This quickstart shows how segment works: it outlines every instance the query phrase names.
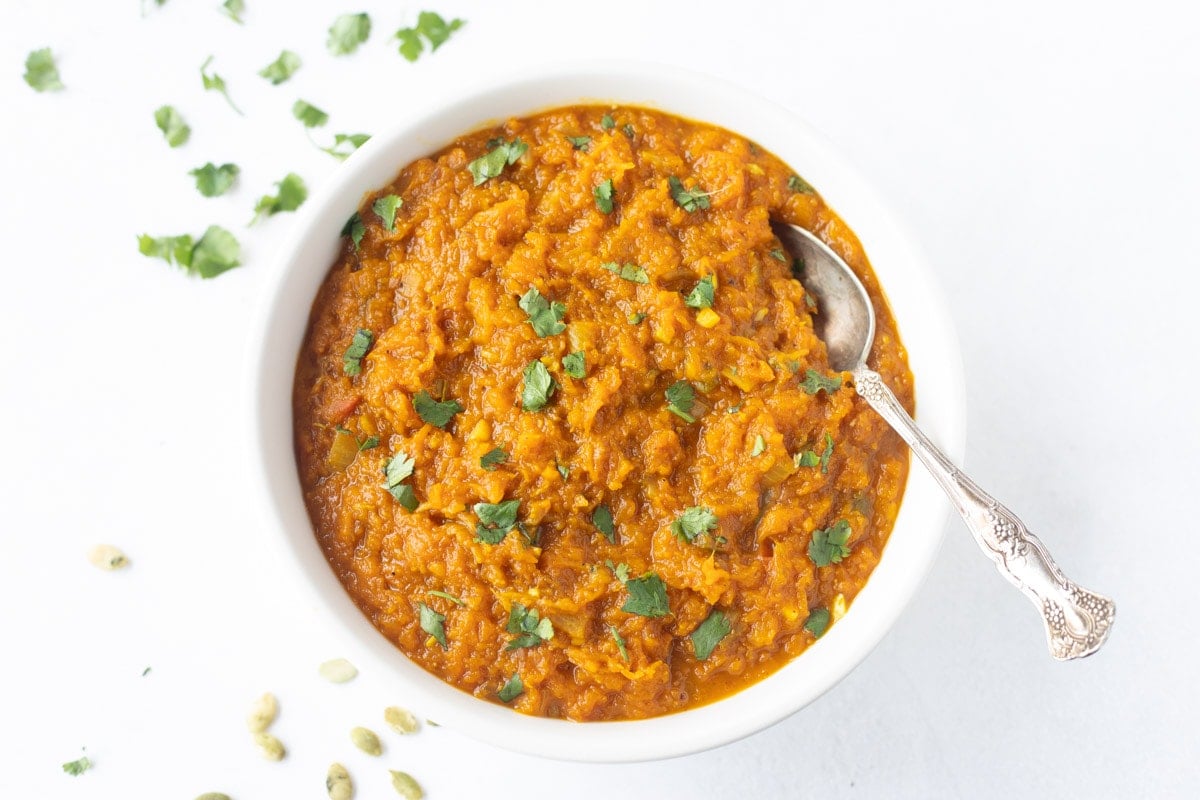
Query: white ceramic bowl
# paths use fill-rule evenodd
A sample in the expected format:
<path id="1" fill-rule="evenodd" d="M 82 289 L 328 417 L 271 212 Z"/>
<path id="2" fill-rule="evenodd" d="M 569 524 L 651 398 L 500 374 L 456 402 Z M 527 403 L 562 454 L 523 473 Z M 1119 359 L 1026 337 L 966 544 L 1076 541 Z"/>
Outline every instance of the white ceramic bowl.
<path id="1" fill-rule="evenodd" d="M 603 63 L 542 70 L 538 75 L 496 80 L 447 100 L 440 109 L 399 120 L 394 128 L 372 137 L 301 210 L 293 229 L 297 233 L 269 276 L 254 378 L 253 414 L 262 476 L 281 547 L 321 601 L 314 627 L 339 626 L 362 646 L 355 658 L 374 673 L 394 675 L 398 696 L 419 697 L 421 711 L 443 724 L 495 745 L 546 757 L 595 762 L 639 761 L 677 756 L 728 743 L 764 728 L 803 708 L 849 673 L 884 636 L 919 587 L 938 551 L 949 505 L 918 464 L 913 465 L 899 516 L 881 561 L 843 619 L 805 653 L 763 681 L 717 703 L 667 716 L 639 721 L 577 723 L 526 716 L 459 691 L 420 669 L 376 631 L 346 595 L 315 540 L 302 498 L 293 451 L 291 395 L 293 373 L 312 302 L 340 247 L 340 230 L 365 193 L 388 183 L 404 165 L 437 149 L 459 135 L 495 121 L 557 106 L 590 101 L 646 106 L 726 127 L 759 143 L 803 175 L 858 235 L 892 306 L 915 378 L 919 422 L 952 457 L 961 460 L 965 428 L 960 356 L 944 305 L 921 255 L 876 194 L 829 144 L 792 111 L 711 77 L 653 65 Z"/>

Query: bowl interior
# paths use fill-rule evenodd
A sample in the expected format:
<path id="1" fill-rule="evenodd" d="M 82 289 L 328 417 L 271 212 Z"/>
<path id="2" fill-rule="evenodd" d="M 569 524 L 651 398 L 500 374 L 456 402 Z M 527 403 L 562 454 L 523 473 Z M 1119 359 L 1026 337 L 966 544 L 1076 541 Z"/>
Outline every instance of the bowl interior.
<path id="1" fill-rule="evenodd" d="M 567 104 L 598 102 L 645 106 L 722 126 L 757 141 L 804 176 L 859 236 L 891 305 L 915 376 L 919 422 L 953 459 L 961 459 L 965 429 L 961 370 L 956 341 L 940 296 L 920 254 L 873 191 L 821 137 L 793 113 L 740 88 L 705 76 L 647 64 L 596 64 L 541 71 L 538 75 L 492 80 L 439 109 L 410 116 L 360 149 L 300 212 L 293 228 L 296 234 L 273 267 L 252 366 L 253 420 L 261 475 L 282 552 L 322 600 L 310 625 L 337 627 L 351 635 L 360 647 L 358 660 L 381 674 L 391 674 L 409 696 L 418 695 L 425 714 L 478 739 L 530 754 L 581 761 L 636 761 L 676 756 L 730 742 L 772 724 L 805 706 L 850 672 L 882 638 L 919 586 L 938 551 L 948 505 L 931 479 L 914 463 L 896 524 L 880 562 L 843 619 L 805 653 L 763 681 L 714 704 L 650 720 L 583 724 L 525 716 L 454 689 L 411 662 L 377 632 L 347 596 L 317 545 L 303 502 L 292 444 L 291 390 L 295 365 L 314 296 L 337 255 L 342 227 L 365 193 L 386 183 L 406 164 L 441 147 L 460 134 L 497 120 Z"/>

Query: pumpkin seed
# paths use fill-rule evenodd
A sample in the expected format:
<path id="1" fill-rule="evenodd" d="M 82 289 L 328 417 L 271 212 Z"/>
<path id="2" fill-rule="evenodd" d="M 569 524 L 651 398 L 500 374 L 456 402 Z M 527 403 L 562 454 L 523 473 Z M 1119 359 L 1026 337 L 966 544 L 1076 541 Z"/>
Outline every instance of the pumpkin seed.
<path id="1" fill-rule="evenodd" d="M 129 560 L 121 550 L 114 546 L 106 544 L 99 544 L 92 548 L 88 554 L 89 561 L 98 568 L 111 571 L 123 568 L 129 565 Z"/>
<path id="2" fill-rule="evenodd" d="M 350 733 L 350 737 L 353 744 L 368 755 L 377 756 L 381 755 L 382 751 L 381 743 L 377 735 L 372 731 L 363 727 L 354 727 Z"/>
<path id="3" fill-rule="evenodd" d="M 351 800 L 354 793 L 353 783 L 348 772 L 344 766 L 339 763 L 335 763 L 330 766 L 326 780 L 326 786 L 328 794 L 331 800 Z"/>
<path id="4" fill-rule="evenodd" d="M 344 683 L 349 681 L 356 677 L 358 672 L 355 666 L 344 658 L 339 658 L 327 661 L 321 664 L 319 668 L 319 674 L 326 679 L 334 683 Z"/>
<path id="5" fill-rule="evenodd" d="M 422 789 L 415 779 L 410 775 L 401 771 L 390 770 L 392 778 L 392 784 L 399 795 L 407 800 L 422 800 L 424 793 Z"/>
<path id="6" fill-rule="evenodd" d="M 247 724 L 251 733 L 260 733 L 266 731 L 275 720 L 278 712 L 278 705 L 275 697 L 270 693 L 265 693 L 255 703 L 247 719 Z"/>
<path id="7" fill-rule="evenodd" d="M 231 800 L 230 796 L 226 794 L 217 792 L 212 792 L 208 793 L 205 793 L 197 797 L 195 800 Z"/>
<path id="8" fill-rule="evenodd" d="M 279 739 L 268 733 L 264 732 L 259 732 L 254 735 L 254 741 L 264 758 L 273 761 L 279 761 L 283 759 L 286 754 L 285 748 Z"/>
<path id="9" fill-rule="evenodd" d="M 385 709 L 384 714 L 384 718 L 388 725 L 399 734 L 405 735 L 417 732 L 419 728 L 419 723 L 416 717 L 409 711 L 399 707 L 393 706 Z"/>

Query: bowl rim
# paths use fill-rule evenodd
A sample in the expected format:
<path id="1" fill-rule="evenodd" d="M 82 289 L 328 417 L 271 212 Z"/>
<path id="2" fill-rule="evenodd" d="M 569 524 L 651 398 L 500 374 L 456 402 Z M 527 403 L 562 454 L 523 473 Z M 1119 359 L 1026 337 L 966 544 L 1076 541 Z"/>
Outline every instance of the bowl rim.
<path id="1" fill-rule="evenodd" d="M 335 626 L 359 645 L 355 661 L 394 680 L 406 696 L 418 696 L 424 715 L 489 744 L 532 755 L 583 762 L 634 762 L 676 757 L 729 743 L 779 722 L 812 702 L 852 671 L 884 637 L 916 593 L 937 556 L 950 507 L 930 477 L 912 463 L 898 519 L 878 565 L 842 619 L 805 652 L 769 676 L 728 697 L 700 707 L 644 720 L 580 723 L 524 715 L 456 689 L 420 668 L 377 632 L 344 591 L 319 549 L 301 496 L 292 439 L 292 376 L 315 294 L 333 262 L 344 223 L 365 193 L 381 186 L 410 161 L 434 151 L 457 136 L 499 120 L 580 102 L 643 106 L 715 124 L 752 139 L 796 169 L 859 236 L 891 306 L 912 368 L 918 401 L 917 419 L 951 459 L 961 463 L 965 442 L 965 389 L 957 341 L 942 294 L 919 248 L 859 172 L 798 114 L 731 81 L 675 67 L 635 61 L 585 61 L 494 73 L 412 113 L 361 147 L 298 211 L 288 240 L 267 270 L 253 335 L 247 349 L 252 457 L 271 537 L 289 572 L 322 600 L 305 606 L 305 626 Z"/>

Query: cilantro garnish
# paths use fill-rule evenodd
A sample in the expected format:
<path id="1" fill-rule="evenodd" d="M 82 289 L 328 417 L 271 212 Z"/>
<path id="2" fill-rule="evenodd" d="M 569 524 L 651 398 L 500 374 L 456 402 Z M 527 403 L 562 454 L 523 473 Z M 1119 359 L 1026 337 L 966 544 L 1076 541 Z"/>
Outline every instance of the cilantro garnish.
<path id="1" fill-rule="evenodd" d="M 298 120 L 307 128 L 320 127 L 327 123 L 329 118 L 328 114 L 302 99 L 299 99 L 293 104 L 292 111 L 293 116 Z"/>
<path id="2" fill-rule="evenodd" d="M 820 638 L 827 630 L 831 620 L 831 615 L 828 609 L 822 608 L 812 610 L 804 625 L 804 629 L 813 634 L 815 638 Z"/>
<path id="3" fill-rule="evenodd" d="M 632 263 L 628 263 L 621 265 L 616 262 L 605 262 L 601 264 L 602 268 L 615 274 L 621 278 L 628 281 L 639 284 L 648 284 L 650 279 L 648 273 L 644 268 Z"/>
<path id="4" fill-rule="evenodd" d="M 562 357 L 561 361 L 565 372 L 571 377 L 577 379 L 584 379 L 586 372 L 585 352 L 581 351 L 577 351 Z"/>
<path id="5" fill-rule="evenodd" d="M 380 442 L 379 437 L 375 436 L 368 436 L 358 443 L 358 449 L 360 452 L 377 448 Z"/>
<path id="6" fill-rule="evenodd" d="M 450 38 L 451 34 L 459 29 L 466 23 L 457 18 L 447 23 L 437 12 L 424 11 L 419 14 L 417 26 L 399 29 L 394 36 L 400 40 L 399 53 L 410 62 L 416 61 L 424 49 L 423 37 L 429 41 L 431 53 L 435 51 Z"/>
<path id="7" fill-rule="evenodd" d="M 634 129 L 632 125 L 628 123 L 622 126 L 622 131 L 626 137 L 632 140 L 634 137 L 635 133 Z"/>
<path id="8" fill-rule="evenodd" d="M 448 644 L 444 627 L 446 616 L 434 610 L 422 602 L 418 602 L 420 626 L 423 631 L 433 637 L 444 649 L 448 649 Z"/>
<path id="9" fill-rule="evenodd" d="M 365 234 L 365 227 L 358 213 L 356 211 L 347 221 L 341 231 L 340 235 L 351 239 L 356 251 L 358 250 L 362 239 Z"/>
<path id="10" fill-rule="evenodd" d="M 570 476 L 571 466 L 559 463 L 556 458 L 555 467 L 560 476 L 565 482 Z"/>
<path id="11" fill-rule="evenodd" d="M 394 232 L 395 228 L 395 218 L 396 212 L 403 204 L 403 200 L 398 195 L 390 194 L 379 198 L 373 204 L 372 209 L 389 232 Z"/>
<path id="12" fill-rule="evenodd" d="M 511 529 L 517 525 L 517 517 L 520 501 L 515 499 L 495 504 L 487 503 L 475 503 L 473 509 L 479 520 L 476 527 L 476 535 L 479 540 L 488 544 L 499 544 Z"/>
<path id="13" fill-rule="evenodd" d="M 807 394 L 814 395 L 823 390 L 827 393 L 831 393 L 841 387 L 842 383 L 842 379 L 840 375 L 833 377 L 825 377 L 819 372 L 810 368 L 806 370 L 804 381 L 801 382 L 801 386 Z"/>
<path id="14" fill-rule="evenodd" d="M 301 66 L 301 58 L 295 53 L 288 50 L 282 50 L 278 58 L 259 71 L 258 75 L 270 81 L 272 85 L 279 85 L 288 80 Z"/>
<path id="15" fill-rule="evenodd" d="M 589 152 L 591 139 L 587 136 L 572 137 L 568 136 L 567 139 L 575 150 L 585 152 Z"/>
<path id="16" fill-rule="evenodd" d="M 680 380 L 670 386 L 665 392 L 667 403 L 667 410 L 689 423 L 693 423 L 697 420 L 690 413 L 694 405 L 695 391 L 691 384 L 685 380 Z"/>
<path id="17" fill-rule="evenodd" d="M 420 390 L 412 397 L 413 408 L 423 421 L 436 427 L 444 429 L 446 425 L 456 413 L 463 411 L 463 407 L 456 401 L 435 401 L 426 390 Z"/>
<path id="18" fill-rule="evenodd" d="M 821 474 L 827 474 L 829 460 L 833 452 L 834 444 L 833 437 L 826 431 L 824 437 L 825 446 L 823 452 L 819 454 L 810 449 L 804 451 L 793 456 L 793 462 L 796 467 L 820 467 Z"/>
<path id="19" fill-rule="evenodd" d="M 614 207 L 613 199 L 614 193 L 614 187 L 611 179 L 608 179 L 603 182 L 594 188 L 593 196 L 598 209 L 601 213 L 608 214 L 612 212 Z"/>
<path id="20" fill-rule="evenodd" d="M 819 461 L 820 470 L 822 474 L 827 474 L 829 461 L 834 449 L 834 441 L 831 435 L 827 432 L 824 433 L 825 447 L 821 455 Z"/>
<path id="21" fill-rule="evenodd" d="M 369 15 L 365 13 L 345 14 L 338 16 L 328 30 L 327 48 L 334 56 L 349 54 L 355 52 L 361 44 L 367 40 L 371 31 L 371 21 Z"/>
<path id="22" fill-rule="evenodd" d="M 255 216 L 251 223 L 253 224 L 263 217 L 269 217 L 281 212 L 288 212 L 293 211 L 300 207 L 307 198 L 307 188 L 303 179 L 294 173 L 289 173 L 280 181 L 276 183 L 277 191 L 276 195 L 265 195 L 261 197 L 255 207 Z"/>
<path id="23" fill-rule="evenodd" d="M 797 193 L 814 193 L 814 188 L 797 175 L 793 174 L 789 178 L 787 182 L 788 189 Z"/>
<path id="24" fill-rule="evenodd" d="M 190 235 L 156 238 L 146 235 L 139 236 L 139 250 L 144 256 L 161 258 L 169 263 L 183 267 L 188 274 L 210 279 L 240 265 L 240 244 L 230 232 L 214 224 L 208 228 L 200 239 L 194 242 Z"/>
<path id="25" fill-rule="evenodd" d="M 240 115 L 244 116 L 243 112 L 234 104 L 228 92 L 227 87 L 223 78 L 215 73 L 208 75 L 207 70 L 214 58 L 211 54 L 202 65 L 200 69 L 204 90 L 211 90 L 219 92 L 234 111 Z"/>
<path id="26" fill-rule="evenodd" d="M 605 505 L 599 505 L 593 512 L 591 519 L 596 528 L 601 532 L 610 543 L 615 543 L 615 533 L 614 520 L 611 510 Z"/>
<path id="27" fill-rule="evenodd" d="M 553 638 L 554 630 L 550 618 L 540 618 L 537 609 L 528 609 L 520 603 L 513 603 L 505 630 L 518 635 L 506 645 L 506 651 L 522 648 L 534 647 Z"/>
<path id="28" fill-rule="evenodd" d="M 774 259 L 781 262 L 786 263 L 787 258 L 783 250 L 779 248 L 775 248 L 769 252 L 769 256 Z"/>
<path id="29" fill-rule="evenodd" d="M 501 448 L 497 447 L 485 454 L 480 459 L 480 464 L 481 468 L 487 471 L 494 471 L 496 466 L 507 461 L 509 457 L 507 452 Z"/>
<path id="30" fill-rule="evenodd" d="M 512 676 L 497 693 L 498 699 L 505 703 L 511 702 L 513 700 L 524 692 L 524 685 L 518 673 L 514 673 Z"/>
<path id="31" fill-rule="evenodd" d="M 629 572 L 630 568 L 628 564 L 622 563 L 615 563 L 610 559 L 606 559 L 605 566 L 612 572 L 614 576 L 621 584 L 625 584 L 628 580 Z"/>
<path id="32" fill-rule="evenodd" d="M 240 171 L 236 164 L 228 163 L 218 166 L 210 162 L 188 173 L 195 178 L 197 190 L 205 197 L 218 197 L 230 189 Z"/>
<path id="33" fill-rule="evenodd" d="M 47 47 L 29 52 L 25 62 L 26 71 L 23 76 L 26 83 L 36 91 L 40 92 L 61 90 L 65 88 L 61 81 L 51 50 Z"/>
<path id="34" fill-rule="evenodd" d="M 515 163 L 529 147 L 518 138 L 508 142 L 498 138 L 488 143 L 489 150 L 486 154 L 470 162 L 468 168 L 472 175 L 476 186 L 480 185 L 491 178 L 498 177 L 502 172 L 505 166 Z"/>
<path id="35" fill-rule="evenodd" d="M 625 640 L 620 634 L 615 625 L 609 625 L 608 627 L 611 635 L 620 653 L 623 660 L 628 663 L 629 659 Z"/>
<path id="36" fill-rule="evenodd" d="M 361 360 L 369 350 L 373 342 L 373 332 L 368 329 L 359 329 L 354 335 L 350 344 L 345 351 L 343 359 L 343 372 L 349 376 L 358 376 L 361 372 Z"/>
<path id="37" fill-rule="evenodd" d="M 710 614 L 690 635 L 693 645 L 694 652 L 697 659 L 703 661 L 707 659 L 720 641 L 731 632 L 732 626 L 725 614 L 721 611 L 714 609 Z"/>
<path id="38" fill-rule="evenodd" d="M 177 110 L 173 106 L 165 105 L 155 111 L 154 116 L 156 125 L 162 132 L 169 146 L 174 148 L 186 143 L 190 136 L 191 130 Z"/>
<path id="39" fill-rule="evenodd" d="M 410 513 L 416 510 L 419 504 L 412 485 L 404 482 L 412 475 L 415 464 L 414 459 L 402 453 L 396 453 L 384 467 L 385 479 L 385 487 L 398 503 Z"/>
<path id="40" fill-rule="evenodd" d="M 685 510 L 682 515 L 671 524 L 671 531 L 677 538 L 693 544 L 699 537 L 716 529 L 718 525 L 718 519 L 711 509 L 703 507 L 690 507 Z"/>
<path id="41" fill-rule="evenodd" d="M 245 10 L 245 5 L 244 0 L 226 0 L 222 5 L 222 12 L 239 25 L 245 24 L 241 16 Z"/>
<path id="42" fill-rule="evenodd" d="M 529 363 L 523 372 L 522 407 L 525 411 L 535 412 L 541 410 L 548 402 L 556 387 L 545 365 L 539 359 Z"/>
<path id="43" fill-rule="evenodd" d="M 615 125 L 615 121 L 611 114 L 606 113 L 601 117 L 600 125 L 603 130 L 611 130 Z"/>
<path id="44" fill-rule="evenodd" d="M 714 302 L 715 296 L 715 283 L 713 275 L 707 275 L 698 282 L 685 299 L 685 304 L 690 307 L 698 309 L 705 308 L 711 308 Z"/>
<path id="45" fill-rule="evenodd" d="M 636 312 L 628 315 L 627 318 L 627 323 L 631 325 L 638 325 L 648 316 L 643 312 Z"/>
<path id="46" fill-rule="evenodd" d="M 849 524 L 845 519 L 841 519 L 828 529 L 817 529 L 813 531 L 812 538 L 808 549 L 808 553 L 813 562 L 819 567 L 827 566 L 833 563 L 839 563 L 850 554 L 851 550 L 847 543 L 851 534 L 851 529 Z"/>
<path id="47" fill-rule="evenodd" d="M 756 457 L 760 455 L 764 452 L 766 447 L 764 437 L 760 434 L 756 436 L 751 453 L 751 457 Z"/>
<path id="48" fill-rule="evenodd" d="M 563 303 L 557 301 L 551 303 L 533 286 L 519 300 L 519 307 L 528 315 L 530 324 L 538 337 L 542 338 L 560 333 L 567 327 L 561 321 L 567 310 Z"/>
<path id="49" fill-rule="evenodd" d="M 438 590 L 429 590 L 425 593 L 430 596 L 438 597 L 449 601 L 459 606 L 465 606 L 466 604 L 464 600 L 452 594 Z"/>
<path id="50" fill-rule="evenodd" d="M 364 144 L 371 138 L 369 134 L 360 133 L 352 134 L 340 134 L 335 134 L 333 146 L 319 148 L 325 153 L 343 161 Z"/>
<path id="51" fill-rule="evenodd" d="M 620 610 L 625 612 L 648 617 L 661 617 L 670 613 L 665 584 L 655 573 L 648 573 L 642 577 L 625 581 L 625 587 L 630 596 Z"/>
<path id="52" fill-rule="evenodd" d="M 61 767 L 65 773 L 72 776 L 78 776 L 90 769 L 93 765 L 88 757 L 84 756 L 76 760 L 64 763 Z"/>
<path id="53" fill-rule="evenodd" d="M 674 176 L 670 176 L 668 182 L 671 195 L 675 202 L 688 213 L 710 208 L 710 194 L 700 190 L 695 186 L 687 191 L 680 180 Z"/>

